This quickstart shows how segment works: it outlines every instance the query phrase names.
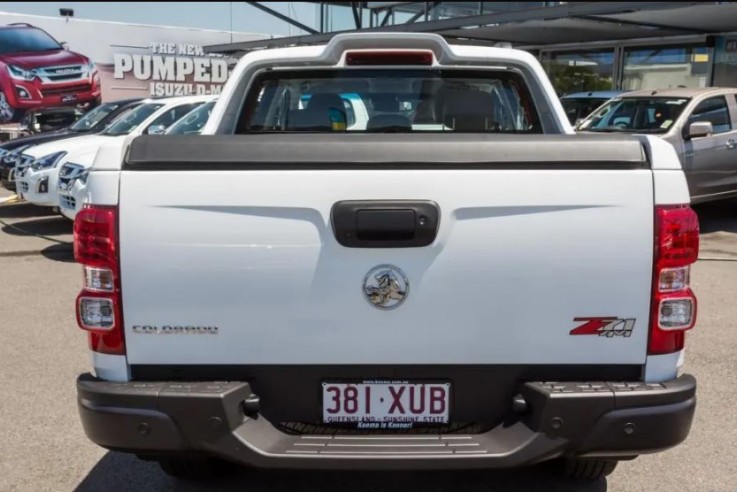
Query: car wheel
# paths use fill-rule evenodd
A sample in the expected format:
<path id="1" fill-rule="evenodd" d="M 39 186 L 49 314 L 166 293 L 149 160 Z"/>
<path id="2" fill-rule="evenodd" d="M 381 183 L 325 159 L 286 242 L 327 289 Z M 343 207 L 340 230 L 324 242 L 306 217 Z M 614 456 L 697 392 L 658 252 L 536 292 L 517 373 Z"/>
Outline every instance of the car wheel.
<path id="1" fill-rule="evenodd" d="M 616 468 L 618 461 L 614 460 L 580 459 L 581 458 L 566 458 L 559 462 L 557 470 L 560 475 L 565 478 L 581 480 L 598 480 L 611 474 Z"/>
<path id="2" fill-rule="evenodd" d="M 12 122 L 15 112 L 13 108 L 9 104 L 5 96 L 4 92 L 0 91 L 0 123 L 7 123 Z"/>

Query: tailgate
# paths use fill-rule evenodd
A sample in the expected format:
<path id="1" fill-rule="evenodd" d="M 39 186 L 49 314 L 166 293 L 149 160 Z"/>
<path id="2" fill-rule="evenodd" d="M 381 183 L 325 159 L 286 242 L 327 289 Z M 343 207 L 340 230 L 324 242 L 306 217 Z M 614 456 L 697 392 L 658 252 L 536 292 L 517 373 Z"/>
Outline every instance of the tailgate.
<path id="1" fill-rule="evenodd" d="M 141 137 L 134 142 L 120 181 L 120 246 L 125 334 L 129 364 L 643 364 L 646 356 L 653 254 L 653 178 L 639 141 L 627 137 L 456 135 L 326 135 L 194 136 Z M 376 236 L 371 247 L 341 245 L 330 215 L 335 203 L 356 200 L 364 202 L 410 200 L 434 204 L 439 212 L 438 228 L 429 246 L 403 247 Z M 372 290 L 385 294 L 392 309 L 379 309 L 371 301 Z"/>

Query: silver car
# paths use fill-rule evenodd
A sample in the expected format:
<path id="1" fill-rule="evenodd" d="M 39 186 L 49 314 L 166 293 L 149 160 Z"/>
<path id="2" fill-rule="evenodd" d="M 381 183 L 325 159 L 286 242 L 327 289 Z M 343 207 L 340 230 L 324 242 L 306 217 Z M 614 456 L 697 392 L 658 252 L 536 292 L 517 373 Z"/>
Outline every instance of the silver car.
<path id="1" fill-rule="evenodd" d="M 576 129 L 581 132 L 619 132 L 658 135 L 675 146 L 686 175 L 692 202 L 697 203 L 737 197 L 737 88 L 714 88 L 692 89 L 643 90 L 627 93 L 609 101 L 579 124 Z"/>

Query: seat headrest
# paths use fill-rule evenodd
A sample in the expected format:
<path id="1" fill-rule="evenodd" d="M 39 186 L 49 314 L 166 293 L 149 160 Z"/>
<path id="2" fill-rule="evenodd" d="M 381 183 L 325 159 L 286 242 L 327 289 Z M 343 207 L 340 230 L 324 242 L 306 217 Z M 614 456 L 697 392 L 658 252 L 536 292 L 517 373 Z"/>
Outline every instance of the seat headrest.
<path id="1" fill-rule="evenodd" d="M 455 130 L 472 131 L 485 131 L 490 127 L 493 117 L 493 98 L 490 94 L 478 91 L 472 91 L 451 90 L 444 91 L 439 102 L 440 110 L 439 112 L 445 125 Z"/>
<path id="2" fill-rule="evenodd" d="M 288 115 L 288 126 L 291 131 L 346 131 L 347 120 L 344 102 L 340 96 L 336 94 L 326 93 L 317 93 L 312 96 L 307 103 L 306 110 L 290 111 Z"/>
<path id="3" fill-rule="evenodd" d="M 316 93 L 311 96 L 307 104 L 307 110 L 312 111 L 322 111 L 330 109 L 336 109 L 341 111 L 345 111 L 345 107 L 342 99 L 339 95 L 331 93 Z"/>

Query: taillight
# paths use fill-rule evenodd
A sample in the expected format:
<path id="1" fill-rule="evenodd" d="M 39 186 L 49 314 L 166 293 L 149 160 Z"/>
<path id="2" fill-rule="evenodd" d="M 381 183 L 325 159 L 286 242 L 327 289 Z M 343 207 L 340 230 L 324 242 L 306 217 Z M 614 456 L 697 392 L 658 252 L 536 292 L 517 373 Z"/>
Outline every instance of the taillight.
<path id="1" fill-rule="evenodd" d="M 695 296 L 690 288 L 690 266 L 698 259 L 699 239 L 699 227 L 697 214 L 688 206 L 679 205 L 675 206 L 656 206 L 655 215 L 655 250 L 651 321 L 648 353 L 652 355 L 672 353 L 684 349 L 684 332 L 695 325 L 697 304 Z"/>
<path id="2" fill-rule="evenodd" d="M 345 64 L 349 66 L 371 66 L 404 65 L 432 65 L 433 59 L 433 52 L 425 50 L 392 50 L 380 51 L 350 51 L 346 53 Z"/>
<path id="3" fill-rule="evenodd" d="M 90 206 L 83 209 L 76 215 L 74 225 L 74 252 L 76 261 L 83 266 L 84 285 L 76 301 L 77 320 L 80 327 L 89 332 L 90 348 L 97 352 L 111 354 L 125 354 L 123 331 L 119 269 L 117 226 L 117 207 Z"/>

